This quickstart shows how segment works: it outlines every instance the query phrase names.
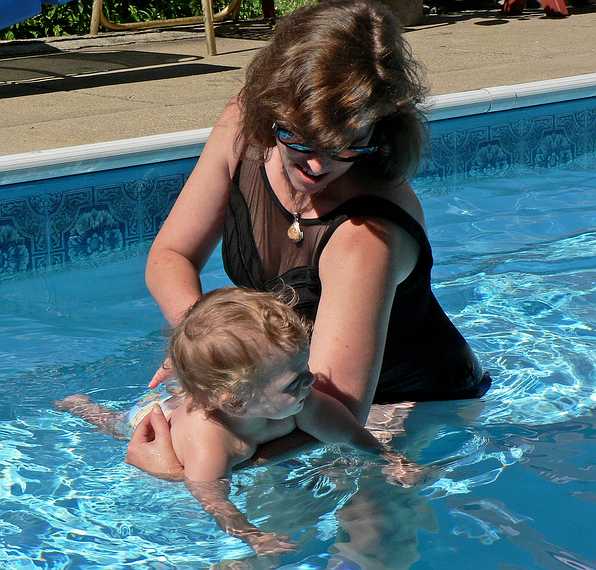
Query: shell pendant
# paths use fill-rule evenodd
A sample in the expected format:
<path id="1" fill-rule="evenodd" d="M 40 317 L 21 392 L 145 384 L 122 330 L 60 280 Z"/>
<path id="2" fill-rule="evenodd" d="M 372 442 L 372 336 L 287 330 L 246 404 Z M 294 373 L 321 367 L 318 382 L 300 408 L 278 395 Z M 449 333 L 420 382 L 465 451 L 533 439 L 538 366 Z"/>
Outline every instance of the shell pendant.
<path id="1" fill-rule="evenodd" d="M 304 235 L 303 231 L 300 226 L 300 214 L 294 212 L 294 221 L 290 226 L 287 231 L 288 238 L 293 242 L 298 243 L 303 240 Z"/>

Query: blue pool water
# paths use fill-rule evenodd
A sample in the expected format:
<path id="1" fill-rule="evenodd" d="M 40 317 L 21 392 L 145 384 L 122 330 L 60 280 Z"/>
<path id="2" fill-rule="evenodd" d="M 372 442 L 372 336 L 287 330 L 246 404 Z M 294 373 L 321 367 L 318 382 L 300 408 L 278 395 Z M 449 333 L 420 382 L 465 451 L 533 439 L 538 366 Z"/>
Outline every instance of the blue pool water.
<path id="1" fill-rule="evenodd" d="M 4 390 L 0 408 L 0 568 L 200 568 L 234 559 L 247 559 L 247 568 L 469 569 L 586 569 L 596 567 L 596 546 L 593 539 L 595 480 L 596 333 L 596 157 L 590 155 L 555 168 L 530 171 L 512 167 L 506 174 L 442 186 L 420 180 L 416 188 L 423 202 L 435 257 L 434 288 L 438 298 L 494 376 L 494 386 L 483 400 L 375 408 L 370 426 L 382 437 L 394 436 L 394 446 L 422 464 L 441 462 L 447 466 L 438 479 L 415 491 L 389 485 L 383 478 L 381 461 L 331 445 L 280 465 L 243 470 L 234 476 L 232 500 L 260 527 L 289 535 L 299 545 L 295 553 L 256 561 L 247 545 L 224 534 L 181 485 L 156 480 L 122 463 L 126 444 L 98 433 L 83 421 L 53 410 L 52 401 L 79 391 L 115 408 L 126 409 L 138 398 L 161 357 L 164 345 L 163 322 L 143 283 L 144 254 L 1 282 L 0 376 Z M 217 251 L 203 276 L 207 289 L 227 283 Z"/>

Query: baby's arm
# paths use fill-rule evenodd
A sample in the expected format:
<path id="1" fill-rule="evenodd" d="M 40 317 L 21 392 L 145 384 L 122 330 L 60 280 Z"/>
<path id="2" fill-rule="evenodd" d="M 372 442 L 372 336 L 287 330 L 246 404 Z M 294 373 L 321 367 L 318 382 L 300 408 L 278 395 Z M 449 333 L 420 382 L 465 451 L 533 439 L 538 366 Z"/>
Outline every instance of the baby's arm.
<path id="1" fill-rule="evenodd" d="M 422 477 L 422 469 L 408 460 L 402 455 L 393 451 L 379 442 L 368 430 L 360 425 L 350 411 L 340 402 L 334 398 L 315 389 L 306 400 L 303 410 L 296 417 L 297 427 L 321 441 L 328 443 L 346 443 L 365 451 L 381 455 L 390 463 L 391 469 L 385 472 L 390 478 L 405 486 L 409 486 L 416 483 Z"/>
<path id="2" fill-rule="evenodd" d="M 359 424 L 349 409 L 336 399 L 318 390 L 314 389 L 306 400 L 303 409 L 296 417 L 297 427 L 321 441 L 327 443 L 347 443 L 364 450 L 371 452 L 382 452 L 385 448 L 370 432 Z"/>
<path id="3" fill-rule="evenodd" d="M 201 438 L 201 442 L 189 441 L 184 452 L 184 457 L 192 459 L 185 462 L 185 482 L 190 492 L 201 504 L 206 512 L 210 513 L 225 532 L 246 542 L 254 549 L 257 554 L 271 554 L 285 552 L 295 548 L 286 537 L 272 533 L 265 532 L 250 523 L 242 512 L 237 509 L 229 499 L 230 486 L 228 480 L 224 479 L 230 474 L 232 467 L 239 463 L 244 457 L 235 457 L 229 450 L 234 448 L 232 442 L 209 438 Z"/>

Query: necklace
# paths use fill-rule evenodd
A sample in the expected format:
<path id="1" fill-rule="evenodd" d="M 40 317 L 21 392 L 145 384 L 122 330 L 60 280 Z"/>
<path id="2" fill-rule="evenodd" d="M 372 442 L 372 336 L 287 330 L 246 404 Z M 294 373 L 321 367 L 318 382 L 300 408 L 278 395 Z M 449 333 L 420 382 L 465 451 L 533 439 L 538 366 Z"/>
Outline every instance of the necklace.
<path id="1" fill-rule="evenodd" d="M 307 198 L 303 195 L 298 196 L 298 192 L 292 189 L 290 193 L 294 208 L 292 214 L 293 220 L 287 231 L 287 235 L 290 240 L 297 244 L 301 242 L 304 237 L 304 233 L 301 227 L 301 216 L 305 209 Z"/>
<path id="2" fill-rule="evenodd" d="M 297 212 L 293 212 L 294 221 L 292 223 L 289 227 L 287 231 L 288 238 L 292 241 L 296 243 L 300 243 L 303 239 L 304 233 L 300 225 L 301 216 L 300 212 L 295 211 Z"/>

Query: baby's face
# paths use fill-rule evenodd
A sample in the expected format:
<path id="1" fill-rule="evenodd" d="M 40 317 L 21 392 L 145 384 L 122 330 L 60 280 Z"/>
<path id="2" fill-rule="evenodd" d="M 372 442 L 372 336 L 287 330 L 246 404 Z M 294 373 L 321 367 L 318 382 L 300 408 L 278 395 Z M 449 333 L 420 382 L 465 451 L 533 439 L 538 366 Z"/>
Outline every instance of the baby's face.
<path id="1" fill-rule="evenodd" d="M 257 417 L 262 417 L 279 420 L 295 415 L 302 410 L 306 397 L 310 394 L 314 380 L 313 376 L 308 368 L 308 351 L 304 351 L 291 356 L 278 352 L 265 363 L 261 370 L 260 386 L 254 397 L 246 406 L 244 416 Z"/>

